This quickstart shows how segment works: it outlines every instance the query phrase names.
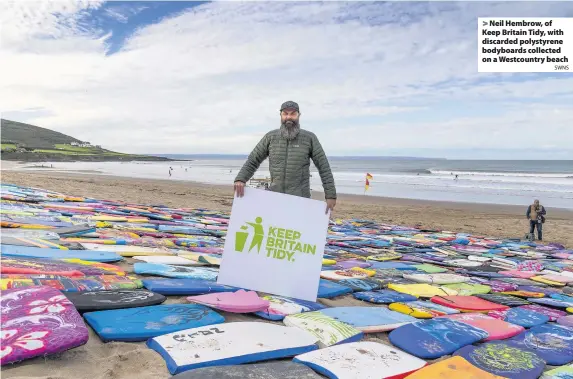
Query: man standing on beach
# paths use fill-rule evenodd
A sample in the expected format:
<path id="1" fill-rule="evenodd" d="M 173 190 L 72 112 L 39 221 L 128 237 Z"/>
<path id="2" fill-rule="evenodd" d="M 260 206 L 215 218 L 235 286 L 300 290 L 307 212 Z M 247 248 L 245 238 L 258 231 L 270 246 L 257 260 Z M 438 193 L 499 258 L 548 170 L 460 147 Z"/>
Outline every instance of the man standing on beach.
<path id="1" fill-rule="evenodd" d="M 540 206 L 539 200 L 536 199 L 533 204 L 529 206 L 527 210 L 526 215 L 530 222 L 530 235 L 534 234 L 535 227 L 537 230 L 538 240 L 542 241 L 542 225 L 545 221 L 546 210 L 541 204 Z"/>
<path id="2" fill-rule="evenodd" d="M 255 147 L 235 179 L 234 189 L 238 197 L 242 197 L 244 193 L 244 186 L 252 177 L 264 160 L 269 156 L 269 169 L 271 176 L 271 183 L 268 190 L 307 198 L 311 198 L 310 185 L 310 162 L 311 158 L 319 172 L 323 186 L 327 205 L 326 212 L 334 210 L 337 196 L 333 177 L 327 157 L 318 139 L 314 133 L 301 129 L 299 121 L 300 117 L 299 105 L 292 101 L 287 101 L 280 107 L 281 123 L 280 128 L 268 132 Z"/>

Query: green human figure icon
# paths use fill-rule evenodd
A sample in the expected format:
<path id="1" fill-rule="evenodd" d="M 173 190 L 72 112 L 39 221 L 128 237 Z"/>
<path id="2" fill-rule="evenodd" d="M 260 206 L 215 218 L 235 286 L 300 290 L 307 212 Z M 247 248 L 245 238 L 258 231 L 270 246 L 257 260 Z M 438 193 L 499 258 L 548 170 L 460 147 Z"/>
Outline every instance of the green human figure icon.
<path id="1" fill-rule="evenodd" d="M 254 231 L 254 235 L 249 249 L 249 253 L 256 245 L 257 247 L 257 251 L 260 252 L 260 251 L 264 237 L 264 230 L 262 224 L 262 217 L 258 217 L 255 219 L 256 223 L 251 223 L 249 222 L 245 223 L 253 227 Z"/>

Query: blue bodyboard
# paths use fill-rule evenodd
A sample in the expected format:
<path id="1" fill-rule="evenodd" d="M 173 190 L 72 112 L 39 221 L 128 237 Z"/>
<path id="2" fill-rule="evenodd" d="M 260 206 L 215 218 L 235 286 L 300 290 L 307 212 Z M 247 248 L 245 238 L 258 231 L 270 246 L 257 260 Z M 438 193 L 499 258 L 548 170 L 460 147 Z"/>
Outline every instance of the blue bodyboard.
<path id="1" fill-rule="evenodd" d="M 535 353 L 514 347 L 503 341 L 497 341 L 481 344 L 478 346 L 466 346 L 456 351 L 454 355 L 463 357 L 473 365 L 487 372 L 509 379 L 537 379 L 541 374 L 545 367 L 545 362 Z"/>
<path id="2" fill-rule="evenodd" d="M 517 325 L 523 326 L 525 328 L 529 328 L 541 325 L 546 323 L 550 320 L 549 316 L 545 315 L 541 313 L 532 311 L 525 309 L 516 307 L 505 311 L 504 321 Z"/>
<path id="3" fill-rule="evenodd" d="M 540 358 L 546 361 L 548 365 L 559 366 L 567 364 L 573 360 L 573 329 L 568 327 L 552 324 L 544 324 L 532 328 L 506 341 L 511 346 L 526 350 L 535 352 Z"/>
<path id="4" fill-rule="evenodd" d="M 573 303 L 569 301 L 565 301 L 554 298 L 553 299 L 554 294 L 553 293 L 552 298 L 528 298 L 527 300 L 531 302 L 557 308 L 564 308 L 573 307 Z"/>
<path id="5" fill-rule="evenodd" d="M 218 274 L 218 270 L 209 268 L 199 267 L 179 266 L 162 264 L 142 263 L 135 263 L 133 267 L 136 274 L 155 275 L 180 279 L 197 279 L 211 281 L 216 281 Z"/>
<path id="6" fill-rule="evenodd" d="M 418 270 L 412 265 L 407 264 L 400 262 L 382 262 L 367 260 L 367 263 L 369 263 L 372 265 L 369 269 L 388 269 L 409 270 Z"/>
<path id="7" fill-rule="evenodd" d="M 376 291 L 367 291 L 354 293 L 353 296 L 357 299 L 373 303 L 380 304 L 387 304 L 397 302 L 404 302 L 415 301 L 419 299 L 415 296 L 391 290 L 380 290 Z"/>
<path id="8" fill-rule="evenodd" d="M 551 298 L 565 302 L 568 302 L 573 303 L 573 296 L 562 294 L 555 293 L 550 295 Z M 572 306 L 573 308 L 573 305 L 571 305 Z"/>
<path id="9" fill-rule="evenodd" d="M 331 298 L 350 293 L 354 292 L 351 288 L 325 279 L 320 279 L 318 292 L 317 295 L 318 298 Z"/>
<path id="10" fill-rule="evenodd" d="M 352 290 L 357 292 L 364 291 L 370 291 L 380 289 L 382 288 L 382 284 L 379 281 L 370 279 L 364 279 L 350 278 L 348 279 L 344 279 L 337 282 L 339 284 L 352 288 Z"/>
<path id="11" fill-rule="evenodd" d="M 78 258 L 86 261 L 101 262 L 113 262 L 123 260 L 123 257 L 112 252 L 80 250 L 65 250 L 12 245 L 1 245 L 1 250 L 2 256 L 7 257 L 32 258 L 43 259 L 71 259 Z"/>
<path id="12" fill-rule="evenodd" d="M 381 307 L 368 307 L 352 306 L 350 307 L 338 307 L 326 308 L 319 311 L 322 313 L 337 320 L 350 325 L 360 330 L 371 328 L 374 329 L 379 328 L 371 331 L 375 332 L 385 331 L 394 328 L 392 327 L 384 328 L 385 325 L 389 326 L 397 324 L 415 322 L 419 321 L 416 318 Z"/>
<path id="13" fill-rule="evenodd" d="M 474 327 L 468 324 L 444 318 L 434 318 L 436 319 L 420 321 L 402 326 L 390 332 L 389 337 L 390 342 L 397 347 L 417 357 L 424 359 L 434 359 L 451 354 L 460 348 L 464 346 L 472 344 L 488 337 L 488 333 L 482 329 Z"/>
<path id="14" fill-rule="evenodd" d="M 188 296 L 199 295 L 216 292 L 234 292 L 240 289 L 240 288 L 230 286 L 222 285 L 212 281 L 196 279 L 169 279 L 148 279 L 142 280 L 143 286 L 149 290 L 164 295 L 190 295 Z"/>
<path id="15" fill-rule="evenodd" d="M 143 341 L 153 337 L 186 329 L 223 323 L 225 318 L 208 307 L 198 304 L 168 304 L 126 309 L 100 311 L 83 313 L 84 318 L 104 342 L 111 341 Z"/>

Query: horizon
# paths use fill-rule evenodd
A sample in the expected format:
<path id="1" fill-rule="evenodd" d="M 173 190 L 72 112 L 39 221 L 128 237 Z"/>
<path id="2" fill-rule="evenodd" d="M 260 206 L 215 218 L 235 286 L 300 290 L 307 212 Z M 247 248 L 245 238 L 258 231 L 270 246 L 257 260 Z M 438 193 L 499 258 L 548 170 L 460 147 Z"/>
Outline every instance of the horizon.
<path id="1" fill-rule="evenodd" d="M 1 3 L 3 57 L 0 70 L 8 73 L 0 90 L 3 118 L 51 129 L 111 150 L 134 154 L 170 152 L 184 154 L 189 151 L 203 154 L 248 153 L 266 132 L 279 126 L 278 106 L 287 99 L 299 102 L 301 109 L 301 127 L 316 133 L 328 156 L 395 156 L 482 160 L 572 160 L 573 77 L 571 73 L 477 73 L 477 17 L 573 17 L 573 3 L 560 1 L 395 2 L 231 2 L 63 0 L 49 3 L 34 1 Z"/>
<path id="2" fill-rule="evenodd" d="M 391 155 L 369 155 L 365 154 L 351 155 L 333 155 L 327 154 L 329 158 L 337 159 L 342 158 L 348 159 L 353 158 L 367 159 L 370 158 L 422 160 L 458 160 L 462 161 L 466 160 L 495 161 L 567 161 L 573 160 L 573 157 L 569 158 L 547 158 L 545 150 L 533 151 L 530 149 L 506 149 L 500 152 L 503 154 L 508 154 L 512 156 L 511 158 L 495 158 L 491 156 L 494 152 L 491 150 L 473 149 L 478 152 L 477 156 L 471 157 L 463 157 L 464 149 L 453 149 L 445 150 L 454 155 L 448 157 L 443 155 L 444 149 L 433 150 L 431 149 L 423 149 L 438 154 L 433 156 L 429 155 L 401 155 L 397 154 Z M 250 152 L 236 153 L 156 153 L 143 152 L 138 154 L 165 157 L 209 157 L 227 157 L 246 158 Z M 526 152 L 529 156 L 539 154 L 542 155 L 535 158 L 524 158 L 516 159 L 514 155 Z M 4 121 L 14 122 L 14 120 L 9 120 L 1 117 L 0 119 Z M 569 154 L 565 150 L 564 155 Z M 72 138 L 75 136 L 67 136 Z"/>
<path id="3" fill-rule="evenodd" d="M 482 161 L 513 161 L 517 162 L 530 161 L 548 161 L 552 162 L 573 161 L 573 159 L 485 159 L 481 158 L 469 159 L 434 157 L 410 156 L 392 156 L 382 155 L 378 156 L 366 155 L 350 155 L 346 156 L 342 155 L 329 155 L 328 159 L 341 159 L 339 158 L 347 159 L 351 158 L 366 159 L 372 158 L 373 159 L 393 159 L 416 160 L 435 160 L 458 161 L 473 161 L 477 160 Z M 249 154 L 211 154 L 207 153 L 201 154 L 173 154 L 149 153 L 145 155 L 168 157 L 223 157 L 246 158 Z"/>

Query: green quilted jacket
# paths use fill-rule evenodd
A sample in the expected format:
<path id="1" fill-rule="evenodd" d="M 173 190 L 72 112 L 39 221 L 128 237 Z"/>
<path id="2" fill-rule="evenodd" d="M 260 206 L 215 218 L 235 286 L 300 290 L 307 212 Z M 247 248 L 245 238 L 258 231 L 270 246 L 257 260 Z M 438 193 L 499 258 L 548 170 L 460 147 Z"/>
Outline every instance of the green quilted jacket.
<path id="1" fill-rule="evenodd" d="M 324 189 L 326 199 L 337 199 L 334 179 L 326 155 L 318 139 L 314 133 L 301 129 L 297 137 L 291 141 L 282 137 L 278 128 L 266 134 L 255 147 L 240 171 L 235 180 L 247 183 L 252 177 L 265 159 L 269 157 L 269 169 L 271 176 L 271 183 L 269 189 L 273 191 L 303 197 L 310 198 L 310 160 L 312 160 L 319 172 Z"/>

